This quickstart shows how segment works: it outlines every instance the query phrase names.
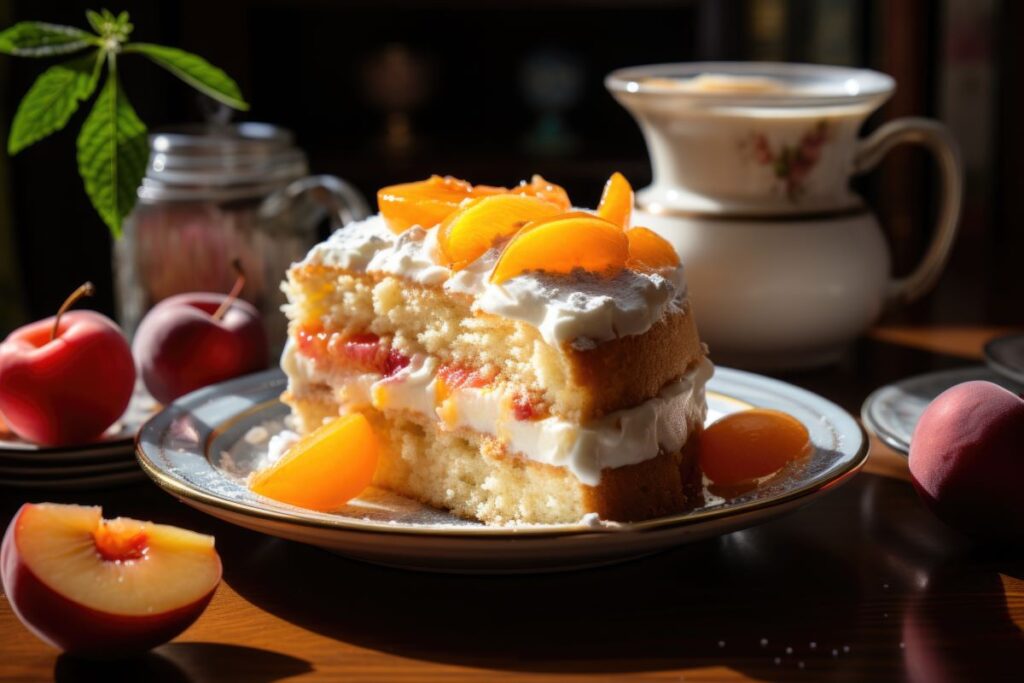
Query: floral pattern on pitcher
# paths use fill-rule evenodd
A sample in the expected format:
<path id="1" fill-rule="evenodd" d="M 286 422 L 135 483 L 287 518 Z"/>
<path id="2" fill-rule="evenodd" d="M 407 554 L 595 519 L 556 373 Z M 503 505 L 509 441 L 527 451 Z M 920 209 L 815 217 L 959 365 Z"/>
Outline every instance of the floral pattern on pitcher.
<path id="1" fill-rule="evenodd" d="M 825 120 L 819 120 L 801 136 L 796 144 L 783 144 L 777 149 L 773 149 L 766 134 L 758 132 L 753 133 L 740 145 L 757 164 L 770 167 L 775 178 L 782 181 L 782 187 L 790 201 L 797 202 L 805 191 L 805 180 L 818 163 L 825 144 L 833 138 L 833 127 Z"/>

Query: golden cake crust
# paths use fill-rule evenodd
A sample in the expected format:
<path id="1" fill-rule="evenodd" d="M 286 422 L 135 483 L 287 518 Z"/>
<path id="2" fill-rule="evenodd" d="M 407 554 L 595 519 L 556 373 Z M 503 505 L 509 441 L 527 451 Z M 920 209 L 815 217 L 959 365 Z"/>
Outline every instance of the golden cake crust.
<path id="1" fill-rule="evenodd" d="M 594 349 L 578 350 L 567 344 L 565 349 L 572 365 L 572 379 L 586 394 L 586 399 L 581 408 L 582 421 L 586 422 L 612 412 L 637 405 L 656 396 L 663 386 L 683 375 L 703 358 L 703 350 L 693 318 L 687 305 L 683 310 L 667 314 L 643 334 L 617 338 L 598 345 Z"/>

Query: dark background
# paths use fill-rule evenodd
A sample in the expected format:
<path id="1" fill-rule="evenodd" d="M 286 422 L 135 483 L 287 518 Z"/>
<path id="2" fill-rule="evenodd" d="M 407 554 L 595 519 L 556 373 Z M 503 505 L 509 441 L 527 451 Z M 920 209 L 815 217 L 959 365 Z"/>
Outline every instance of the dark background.
<path id="1" fill-rule="evenodd" d="M 603 76 L 615 67 L 645 63 L 705 59 L 761 59 L 865 65 L 894 75 L 900 90 L 866 128 L 900 115 L 926 115 L 946 120 L 962 143 L 967 163 L 968 194 L 961 235 L 950 266 L 934 294 L 897 317 L 909 321 L 1023 323 L 1020 305 L 1024 168 L 1021 126 L 1022 4 L 975 0 L 874 0 L 633 0 L 459 1 L 197 0 L 146 2 L 130 0 L 107 5 L 113 11 L 128 10 L 136 29 L 131 39 L 173 45 L 200 54 L 236 78 L 253 109 L 240 118 L 274 123 L 294 130 L 315 172 L 340 174 L 370 197 L 380 185 L 442 173 L 505 186 L 537 172 L 565 186 L 577 203 L 593 205 L 609 173 L 620 169 L 640 188 L 651 176 L 639 129 L 603 88 Z M 66 294 L 87 278 L 99 287 L 94 307 L 113 313 L 109 235 L 84 194 L 74 159 L 75 137 L 88 108 L 84 105 L 65 130 L 11 158 L 0 152 L 0 336 L 22 322 L 52 314 Z M 926 244 L 934 211 L 933 175 L 923 153 L 907 149 L 893 155 L 863 188 L 890 235 L 897 273 L 910 271 Z M 143 58 L 119 60 L 127 95 L 149 128 L 203 119 L 209 107 L 190 89 Z M 406 111 L 412 134 L 401 149 L 387 146 L 388 114 L 372 83 L 373 65 L 396 53 L 419 74 Z M 0 5 L 0 25 L 31 19 L 85 26 L 84 9 L 103 5 L 65 1 L 7 0 Z M 552 114 L 530 94 L 529 78 L 553 64 L 568 68 L 579 91 L 570 93 L 546 145 L 539 142 Z M 49 61 L 0 57 L 0 136 L 5 136 L 17 102 Z"/>

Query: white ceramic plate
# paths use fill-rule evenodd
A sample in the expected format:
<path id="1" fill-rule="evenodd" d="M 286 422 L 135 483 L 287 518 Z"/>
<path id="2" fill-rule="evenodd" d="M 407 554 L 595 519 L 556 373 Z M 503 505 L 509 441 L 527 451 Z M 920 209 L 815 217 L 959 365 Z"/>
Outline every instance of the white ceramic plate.
<path id="1" fill-rule="evenodd" d="M 921 415 L 930 402 L 945 390 L 959 383 L 974 380 L 983 380 L 993 382 L 1019 394 L 1024 390 L 1024 385 L 1018 384 L 984 366 L 973 366 L 918 375 L 881 387 L 870 394 L 862 406 L 861 414 L 864 425 L 890 447 L 904 454 L 909 453 L 912 434 Z"/>
<path id="2" fill-rule="evenodd" d="M 358 559 L 388 565 L 432 571 L 502 573 L 559 570 L 610 563 L 657 552 L 679 544 L 730 532 L 767 520 L 805 504 L 851 477 L 867 458 L 867 439 L 857 422 L 844 410 L 819 396 L 785 383 L 741 371 L 719 368 L 709 386 L 709 420 L 753 405 L 778 409 L 794 415 L 809 428 L 816 451 L 809 458 L 741 497 L 712 504 L 687 513 L 641 522 L 609 526 L 566 525 L 490 526 L 457 518 L 393 494 L 370 492 L 337 513 L 321 513 L 285 505 L 250 493 L 242 481 L 257 456 L 244 437 L 252 427 L 283 419 L 288 409 L 277 400 L 287 381 L 280 371 L 272 370 L 202 389 L 179 399 L 144 425 L 137 440 L 137 455 L 144 471 L 173 496 L 212 515 L 253 530 L 322 547 Z"/>

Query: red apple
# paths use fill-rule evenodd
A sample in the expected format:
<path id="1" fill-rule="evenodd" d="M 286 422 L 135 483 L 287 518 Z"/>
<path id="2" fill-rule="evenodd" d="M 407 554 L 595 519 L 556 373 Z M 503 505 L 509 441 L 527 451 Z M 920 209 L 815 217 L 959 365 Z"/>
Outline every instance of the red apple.
<path id="1" fill-rule="evenodd" d="M 220 580 L 222 568 L 212 537 L 173 527 L 123 518 L 103 520 L 101 508 L 44 503 L 23 505 L 8 527 L 0 552 L 0 574 L 6 594 L 17 617 L 40 639 L 70 653 L 95 657 L 115 657 L 146 650 L 172 639 L 195 621 L 208 604 Z"/>
<path id="2" fill-rule="evenodd" d="M 0 344 L 0 410 L 9 429 L 22 438 L 42 445 L 53 446 L 86 442 L 97 438 L 125 412 L 133 391 L 136 376 L 130 348 L 117 325 L 107 317 L 92 311 L 64 312 L 79 296 L 92 292 L 88 282 L 67 300 L 58 315 L 17 329 Z"/>
<path id="3" fill-rule="evenodd" d="M 236 298 L 244 283 L 244 276 L 236 262 L 240 278 L 229 295 L 213 293 L 189 293 L 173 296 L 158 303 L 143 319 L 136 333 L 132 349 L 146 387 L 159 402 L 167 403 L 195 389 L 266 368 L 268 364 L 269 348 L 259 312 L 250 303 Z"/>
<path id="4" fill-rule="evenodd" d="M 982 381 L 971 381 L 954 386 L 941 394 L 926 408 L 912 435 L 909 466 L 915 488 L 932 510 L 951 526 L 976 537 L 989 539 L 1024 538 L 1024 399 L 993 383 Z"/>

